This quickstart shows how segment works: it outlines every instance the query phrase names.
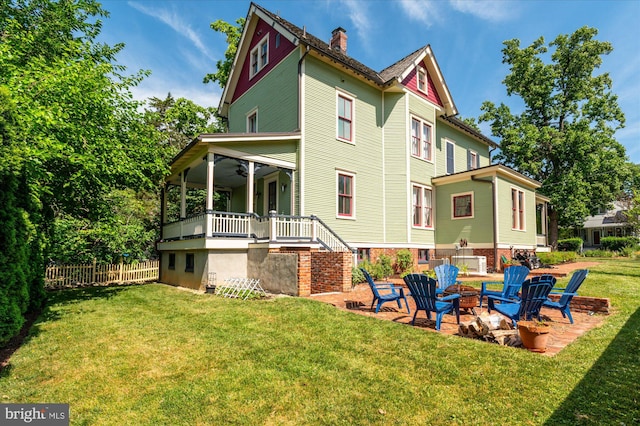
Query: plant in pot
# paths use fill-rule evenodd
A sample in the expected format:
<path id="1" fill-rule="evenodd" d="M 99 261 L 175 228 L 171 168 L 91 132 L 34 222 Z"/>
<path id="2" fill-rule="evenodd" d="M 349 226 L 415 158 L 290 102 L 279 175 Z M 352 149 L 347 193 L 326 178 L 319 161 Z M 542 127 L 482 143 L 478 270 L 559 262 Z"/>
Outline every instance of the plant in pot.
<path id="1" fill-rule="evenodd" d="M 551 329 L 551 325 L 543 321 L 537 320 L 528 320 L 526 321 L 519 321 L 517 325 L 520 336 L 524 347 L 533 352 L 537 352 L 542 353 L 546 352 L 547 346 L 547 342 Z"/>

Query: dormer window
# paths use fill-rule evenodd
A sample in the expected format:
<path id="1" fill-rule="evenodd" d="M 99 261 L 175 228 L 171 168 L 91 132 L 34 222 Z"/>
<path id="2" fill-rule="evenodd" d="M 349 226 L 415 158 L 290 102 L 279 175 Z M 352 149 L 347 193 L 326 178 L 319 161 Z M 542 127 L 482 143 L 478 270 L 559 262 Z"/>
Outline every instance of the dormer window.
<path id="1" fill-rule="evenodd" d="M 250 51 L 250 78 L 252 78 L 262 70 L 268 64 L 269 58 L 269 36 L 268 34 Z"/>
<path id="2" fill-rule="evenodd" d="M 427 86 L 427 73 L 425 69 L 421 67 L 418 67 L 417 76 L 417 89 L 421 92 L 425 94 L 427 94 L 428 91 Z"/>

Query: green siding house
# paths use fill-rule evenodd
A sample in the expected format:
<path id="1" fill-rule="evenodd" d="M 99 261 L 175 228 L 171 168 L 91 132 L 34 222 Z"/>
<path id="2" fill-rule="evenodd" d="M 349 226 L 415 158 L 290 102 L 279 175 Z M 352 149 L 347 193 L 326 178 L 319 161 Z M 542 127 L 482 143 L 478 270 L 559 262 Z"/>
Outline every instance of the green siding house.
<path id="1" fill-rule="evenodd" d="M 162 202 L 161 281 L 200 289 L 210 281 L 239 276 L 260 278 L 265 289 L 299 295 L 331 290 L 348 290 L 351 270 L 357 259 L 367 258 L 373 261 L 381 254 L 393 255 L 400 249 L 412 250 L 417 268 L 426 267 L 430 260 L 451 256 L 481 258 L 488 269 L 501 270 L 500 257 L 515 249 L 546 250 L 546 199 L 535 193 L 540 184 L 507 167 L 491 163 L 490 154 L 497 144 L 455 116 L 459 114 L 430 45 L 423 46 L 381 71 L 374 71 L 347 55 L 347 32 L 340 27 L 327 36 L 328 43 L 252 2 L 218 113 L 227 123 L 228 133 L 201 135 L 173 159 Z M 202 205 L 192 202 L 194 190 L 202 195 Z"/>

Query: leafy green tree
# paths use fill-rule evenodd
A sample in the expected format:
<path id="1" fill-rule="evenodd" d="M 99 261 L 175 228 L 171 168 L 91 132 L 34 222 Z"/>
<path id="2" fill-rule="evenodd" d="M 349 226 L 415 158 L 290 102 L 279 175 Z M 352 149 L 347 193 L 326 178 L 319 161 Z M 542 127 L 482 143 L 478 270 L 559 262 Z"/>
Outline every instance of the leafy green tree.
<path id="1" fill-rule="evenodd" d="M 170 92 L 164 100 L 156 97 L 149 98 L 148 103 L 149 107 L 145 112 L 147 121 L 161 133 L 161 143 L 169 147 L 167 152 L 172 156 L 188 145 L 195 137 L 202 133 L 214 133 L 221 132 L 222 128 L 216 116 L 216 108 L 197 105 L 193 101 L 183 98 L 174 99 Z"/>
<path id="2" fill-rule="evenodd" d="M 611 93 L 611 80 L 608 73 L 593 75 L 602 62 L 602 56 L 612 52 L 611 43 L 594 40 L 598 30 L 584 26 L 570 35 L 561 35 L 548 45 L 555 50 L 549 55 L 542 36 L 527 47 L 521 49 L 519 39 L 504 41 L 503 62 L 510 66 L 510 73 L 504 80 L 508 95 L 518 95 L 524 103 L 524 112 L 514 115 L 506 105 L 495 106 L 492 102 L 483 102 L 480 120 L 490 122 L 493 135 L 500 138 L 501 151 L 495 155 L 496 159 L 541 182 L 540 192 L 551 199 L 549 212 L 550 224 L 550 241 L 554 247 L 557 243 L 559 226 L 572 226 L 583 222 L 584 218 L 613 201 L 621 189 L 626 173 L 624 148 L 614 137 L 615 131 L 623 127 L 625 119 L 615 95 Z"/>
<path id="3" fill-rule="evenodd" d="M 245 18 L 238 18 L 235 26 L 222 20 L 217 20 L 209 25 L 214 31 L 222 33 L 226 35 L 227 48 L 225 52 L 225 59 L 217 61 L 217 71 L 206 75 L 203 80 L 204 83 L 217 82 L 222 89 L 226 86 L 233 62 L 242 33 L 245 22 Z"/>

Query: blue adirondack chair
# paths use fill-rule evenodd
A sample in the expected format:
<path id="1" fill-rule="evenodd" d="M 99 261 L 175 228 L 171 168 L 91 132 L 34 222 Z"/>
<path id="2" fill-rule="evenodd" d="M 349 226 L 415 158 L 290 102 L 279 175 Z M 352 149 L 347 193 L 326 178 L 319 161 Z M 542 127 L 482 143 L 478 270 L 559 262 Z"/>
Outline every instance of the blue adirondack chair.
<path id="1" fill-rule="evenodd" d="M 440 330 L 441 321 L 444 314 L 454 311 L 456 315 L 457 323 L 460 324 L 459 301 L 460 294 L 454 294 L 444 297 L 440 297 L 436 296 L 437 284 L 435 280 L 423 274 L 407 274 L 404 279 L 416 304 L 416 310 L 413 318 L 412 325 L 414 325 L 418 311 L 425 310 L 428 319 L 431 319 L 431 312 L 436 313 L 436 330 Z"/>
<path id="2" fill-rule="evenodd" d="M 377 314 L 383 304 L 387 302 L 396 301 L 399 309 L 401 309 L 401 305 L 400 301 L 404 299 L 408 314 L 410 311 L 407 300 L 402 287 L 395 286 L 391 283 L 375 283 L 369 273 L 364 268 L 360 268 L 366 279 L 371 289 L 373 296 L 371 307 L 377 302 L 375 312 Z M 380 290 L 385 291 L 385 293 L 380 293 Z"/>
<path id="3" fill-rule="evenodd" d="M 436 274 L 437 278 L 437 285 L 436 294 L 442 294 L 447 287 L 457 284 L 461 284 L 461 282 L 456 280 L 459 272 L 459 268 L 453 265 L 449 264 L 443 264 L 435 267 L 434 270 Z"/>
<path id="4" fill-rule="evenodd" d="M 561 294 L 559 301 L 553 301 L 548 298 L 543 304 L 544 307 L 560 310 L 564 318 L 568 317 L 572 325 L 574 322 L 570 310 L 570 303 L 572 299 L 577 293 L 578 288 L 582 285 L 588 274 L 588 270 L 585 269 L 581 270 L 576 270 L 573 274 L 569 282 L 565 288 L 554 288 L 551 292 L 551 294 Z"/>
<path id="5" fill-rule="evenodd" d="M 496 296 L 507 299 L 517 298 L 517 294 L 520 290 L 522 284 L 526 279 L 530 271 L 527 267 L 519 265 L 515 265 L 509 267 L 504 270 L 504 281 L 492 281 L 482 282 L 480 294 L 480 308 L 482 308 L 483 297 L 491 295 L 492 296 Z M 503 284 L 502 290 L 488 290 L 486 286 L 490 284 Z"/>
<path id="6" fill-rule="evenodd" d="M 523 318 L 529 321 L 533 316 L 540 320 L 540 309 L 547 298 L 556 281 L 552 275 L 547 274 L 538 276 L 525 281 L 522 285 L 522 294 L 520 300 L 507 299 L 497 296 L 488 295 L 488 311 L 495 310 L 508 317 L 512 320 L 514 327 L 517 326 L 517 321 Z M 497 301 L 501 302 L 498 304 L 494 303 Z"/>

